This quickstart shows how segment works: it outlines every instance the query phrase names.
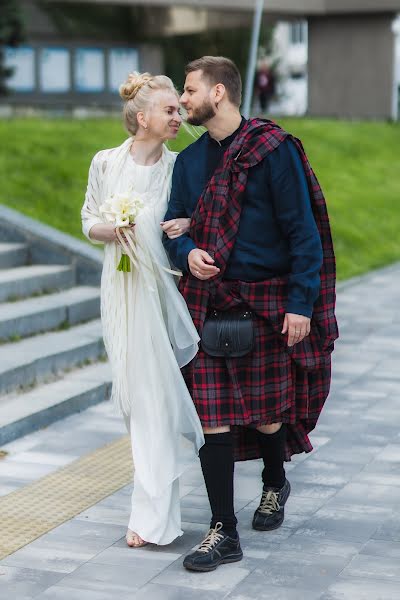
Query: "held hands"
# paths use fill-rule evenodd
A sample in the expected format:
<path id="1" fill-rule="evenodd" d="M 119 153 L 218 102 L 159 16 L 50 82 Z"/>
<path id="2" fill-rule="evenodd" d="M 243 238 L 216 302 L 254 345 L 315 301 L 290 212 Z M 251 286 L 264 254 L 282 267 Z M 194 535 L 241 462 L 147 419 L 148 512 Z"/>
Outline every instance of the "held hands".
<path id="1" fill-rule="evenodd" d="M 283 327 L 281 333 L 286 334 L 287 332 L 288 338 L 287 343 L 289 347 L 293 346 L 303 340 L 310 332 L 310 318 L 301 315 L 290 313 L 286 313 L 284 320 Z"/>
<path id="2" fill-rule="evenodd" d="M 194 277 L 205 281 L 217 275 L 221 270 L 214 265 L 214 260 L 206 251 L 196 248 L 188 254 L 188 263 L 190 271 Z M 291 313 L 286 313 L 281 334 L 288 334 L 288 346 L 291 347 L 303 340 L 310 332 L 310 318 L 300 315 Z M 190 219 L 186 218 L 179 218 L 161 222 L 161 226 L 169 239 L 174 239 L 189 231 Z"/>
<path id="3" fill-rule="evenodd" d="M 188 232 L 190 224 L 190 218 L 177 218 L 170 220 L 166 221 L 162 221 L 160 224 L 163 231 L 165 232 L 169 239 L 175 239 Z"/>
<path id="4" fill-rule="evenodd" d="M 188 256 L 188 262 L 189 268 L 193 276 L 201 280 L 207 280 L 213 277 L 219 273 L 220 269 L 214 265 L 214 260 L 206 251 L 196 248 L 191 250 Z"/>

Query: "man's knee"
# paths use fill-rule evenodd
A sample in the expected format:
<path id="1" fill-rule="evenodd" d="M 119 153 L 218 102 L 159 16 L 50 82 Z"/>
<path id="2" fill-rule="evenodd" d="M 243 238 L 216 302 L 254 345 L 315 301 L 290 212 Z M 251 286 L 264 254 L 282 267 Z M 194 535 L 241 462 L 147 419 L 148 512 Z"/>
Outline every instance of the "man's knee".
<path id="1" fill-rule="evenodd" d="M 273 434 L 280 430 L 282 423 L 275 423 L 267 425 L 262 425 L 257 427 L 257 430 L 263 433 L 269 434 Z"/>
<path id="2" fill-rule="evenodd" d="M 226 433 L 230 431 L 230 426 L 228 425 L 224 426 L 222 426 L 213 428 L 209 427 L 203 427 L 203 430 L 204 434 L 213 434 Z"/>

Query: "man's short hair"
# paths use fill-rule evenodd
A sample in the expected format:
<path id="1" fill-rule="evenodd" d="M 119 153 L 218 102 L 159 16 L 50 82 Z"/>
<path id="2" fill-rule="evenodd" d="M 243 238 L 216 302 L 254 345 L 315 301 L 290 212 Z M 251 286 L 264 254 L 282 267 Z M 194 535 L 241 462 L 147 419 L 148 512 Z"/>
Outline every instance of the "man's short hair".
<path id="1" fill-rule="evenodd" d="M 233 61 L 225 57 L 209 56 L 205 56 L 190 62 L 186 67 L 185 75 L 195 71 L 201 70 L 203 73 L 203 77 L 207 79 L 212 85 L 223 84 L 226 88 L 228 97 L 231 103 L 239 107 L 241 103 L 242 95 L 242 82 L 240 73 L 236 65 Z"/>

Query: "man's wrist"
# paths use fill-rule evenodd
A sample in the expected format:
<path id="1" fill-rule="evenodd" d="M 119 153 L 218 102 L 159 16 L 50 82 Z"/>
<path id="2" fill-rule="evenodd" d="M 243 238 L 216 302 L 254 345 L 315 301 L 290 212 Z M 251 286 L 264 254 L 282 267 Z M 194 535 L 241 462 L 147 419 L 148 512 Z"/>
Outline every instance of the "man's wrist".
<path id="1" fill-rule="evenodd" d="M 289 300 L 287 304 L 285 312 L 287 313 L 300 315 L 311 319 L 313 312 L 313 306 L 307 303 L 297 301 Z"/>

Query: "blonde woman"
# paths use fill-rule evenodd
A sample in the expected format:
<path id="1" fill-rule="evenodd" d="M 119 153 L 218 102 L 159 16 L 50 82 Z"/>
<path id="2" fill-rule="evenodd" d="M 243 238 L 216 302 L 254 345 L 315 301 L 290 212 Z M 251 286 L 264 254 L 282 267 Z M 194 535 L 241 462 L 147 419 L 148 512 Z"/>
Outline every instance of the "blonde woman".
<path id="1" fill-rule="evenodd" d="M 189 362 L 197 353 L 198 337 L 183 299 L 179 293 L 161 240 L 162 232 L 160 223 L 166 211 L 170 189 L 171 177 L 176 155 L 167 149 L 163 142 L 176 138 L 181 122 L 177 93 L 169 77 L 133 73 L 119 90 L 124 102 L 124 122 L 130 136 L 120 147 L 97 152 L 91 163 L 87 190 L 82 212 L 83 233 L 94 243 L 103 243 L 105 248 L 101 287 L 101 313 L 105 345 L 112 369 L 113 385 L 112 397 L 123 414 L 131 439 L 135 472 L 131 514 L 126 539 L 129 546 L 138 547 L 147 543 L 168 544 L 181 534 L 178 478 L 186 467 L 196 460 L 204 440 L 197 414 L 180 372 L 180 367 Z M 133 194 L 141 200 L 143 207 L 129 231 L 116 228 L 115 224 L 108 223 L 101 208 L 114 194 Z M 126 248 L 127 235 L 134 240 L 136 266 L 132 264 L 130 272 L 118 271 L 117 267 Z M 175 236 L 187 230 L 187 219 L 164 225 Z"/>

